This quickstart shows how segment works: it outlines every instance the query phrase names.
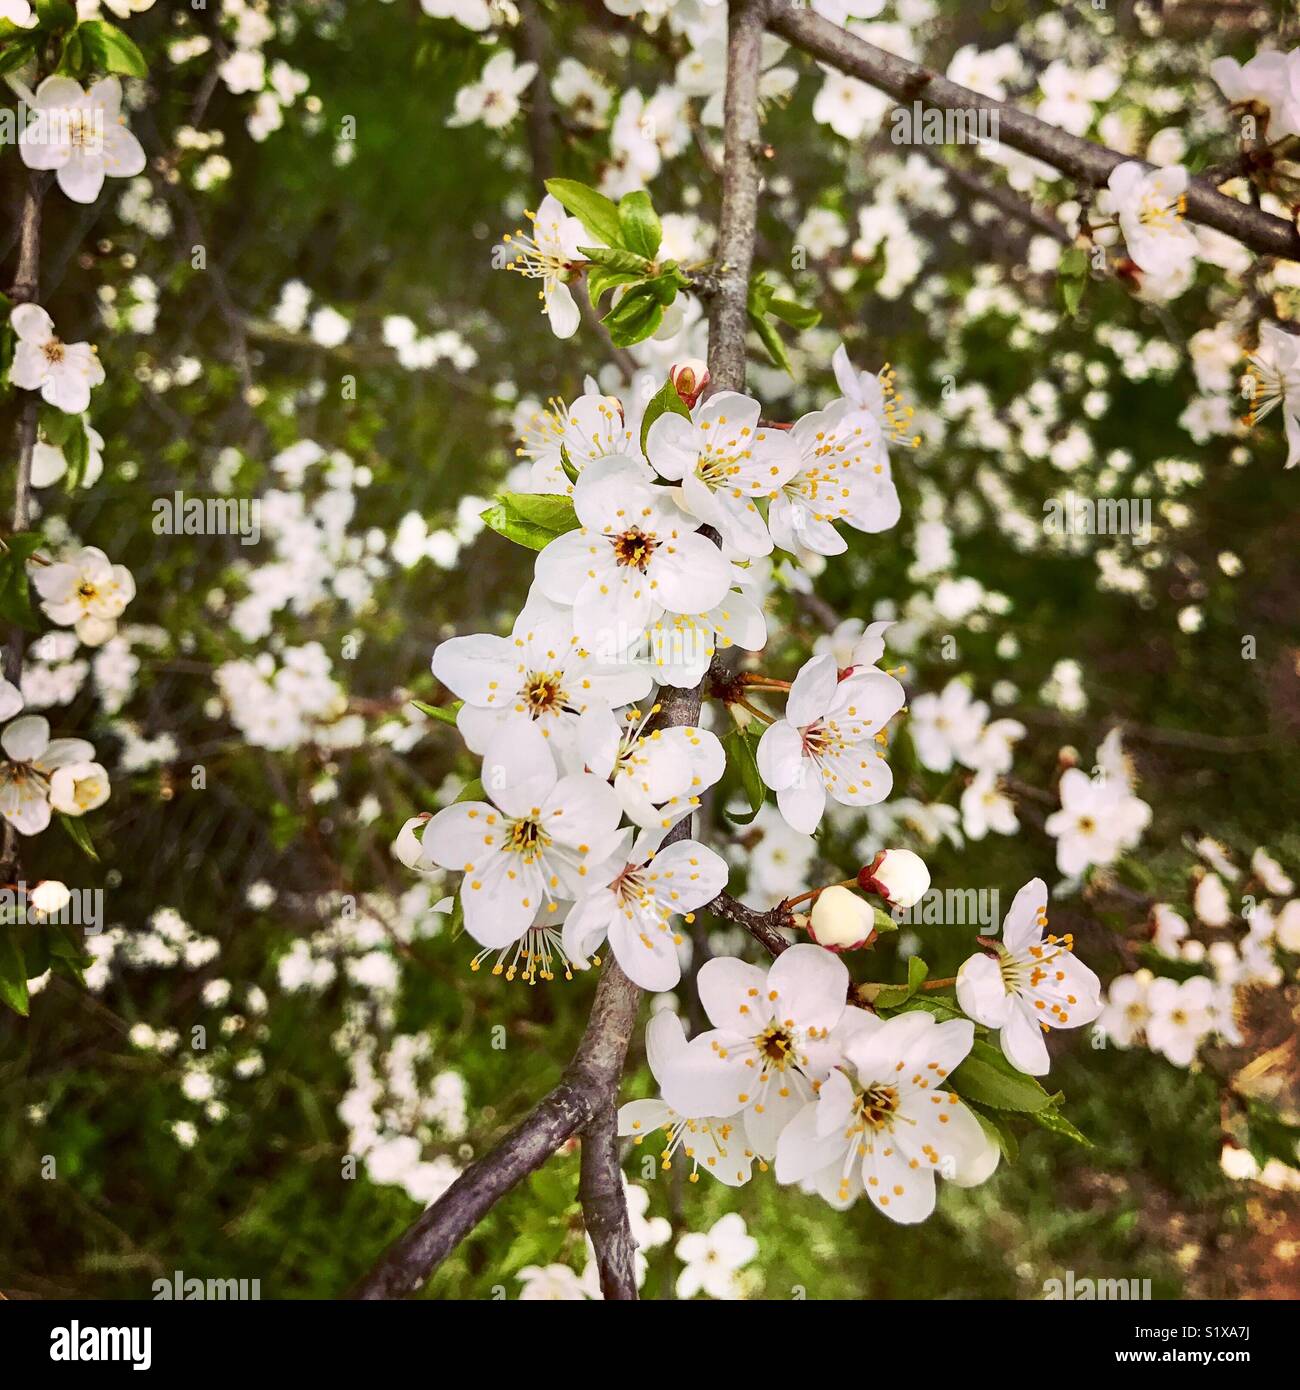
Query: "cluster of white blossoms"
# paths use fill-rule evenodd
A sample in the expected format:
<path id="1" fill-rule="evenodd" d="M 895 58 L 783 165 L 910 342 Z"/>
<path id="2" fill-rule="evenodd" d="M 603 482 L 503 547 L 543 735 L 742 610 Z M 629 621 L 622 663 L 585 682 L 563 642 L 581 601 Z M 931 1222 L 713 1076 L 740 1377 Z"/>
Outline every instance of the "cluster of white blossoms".
<path id="1" fill-rule="evenodd" d="M 32 94 L 11 76 L 28 109 L 18 142 L 20 155 L 28 169 L 54 172 L 58 187 L 73 203 L 94 204 L 107 177 L 134 178 L 145 169 L 144 151 L 121 115 L 122 88 L 117 78 L 109 76 L 85 88 L 67 76 L 50 76 Z M 106 380 L 94 345 L 62 340 L 49 313 L 35 303 L 19 303 L 8 316 L 15 344 L 7 378 L 14 387 L 39 394 L 52 418 L 42 415 L 30 462 L 31 486 L 47 487 L 68 473 L 69 430 L 80 438 L 82 449 L 79 482 L 88 487 L 102 473 L 102 439 L 85 418 L 94 389 Z M 10 720 L 0 737 L 6 759 L 0 766 L 0 815 L 24 836 L 43 832 L 54 813 L 77 817 L 103 804 L 109 797 L 109 780 L 90 743 L 81 739 L 51 739 L 48 721 L 35 714 L 13 719 L 24 705 L 23 695 L 6 680 L 0 693 L 0 718 Z M 136 592 L 131 573 L 95 547 L 76 547 L 54 561 L 39 553 L 24 558 L 44 614 L 56 625 L 72 629 L 78 642 L 99 648 L 115 639 L 118 621 Z M 6 18 L 25 27 L 31 18 L 14 5 Z M 50 536 L 57 532 L 56 520 L 46 526 Z M 148 6 L 120 0 L 135 10 Z M 52 423 L 68 416 L 61 428 Z"/>
<path id="2" fill-rule="evenodd" d="M 483 756 L 482 796 L 407 823 L 395 849 L 408 866 L 460 871 L 465 927 L 502 971 L 534 980 L 586 965 L 606 938 L 627 976 L 647 989 L 668 990 L 680 979 L 679 922 L 719 895 L 729 874 L 721 857 L 692 838 L 663 842 L 723 774 L 725 759 L 719 738 L 704 727 L 655 727 L 656 685 L 695 686 L 720 647 L 762 648 L 767 636 L 762 610 L 746 592 L 746 567 L 781 546 L 795 556 L 844 548 L 837 524 L 871 532 L 893 524 L 899 513 L 885 442 L 889 423 L 883 391 L 871 402 L 843 399 L 786 429 L 763 423 L 759 402 L 733 391 L 700 399 L 707 376 L 701 363 L 676 371 L 677 408 L 666 408 L 642 431 L 616 398 L 589 393 L 569 408 L 557 403 L 539 421 L 530 445 L 535 472 L 571 497 L 575 527 L 556 536 L 538 555 L 530 596 L 508 639 L 484 633 L 448 640 L 434 652 L 432 671 L 459 699 L 456 722 L 470 750 Z M 772 722 L 759 747 L 760 766 L 790 822 L 806 832 L 815 829 L 828 796 L 852 806 L 879 801 L 891 785 L 880 751 L 883 726 L 903 704 L 901 686 L 883 671 L 839 672 L 829 657 L 810 661 L 791 688 L 785 719 Z"/>
<path id="3" fill-rule="evenodd" d="M 667 1009 L 654 1015 L 646 1032 L 647 1057 L 663 1098 L 627 1103 L 619 1111 L 619 1132 L 639 1142 L 658 1129 L 663 1131 L 662 1165 L 667 1169 L 678 1155 L 690 1165 L 693 1182 L 701 1169 L 730 1186 L 739 1186 L 774 1160 L 777 1181 L 815 1191 L 837 1208 L 846 1208 L 865 1192 L 882 1213 L 903 1224 L 924 1220 L 934 1208 L 938 1175 L 966 1187 L 984 1181 L 996 1168 L 1000 1150 L 975 1115 L 943 1082 L 971 1051 L 975 1025 L 957 1017 L 941 1022 L 923 1010 L 886 1019 L 846 1002 L 851 978 L 839 955 L 809 943 L 787 948 L 767 970 L 728 957 L 711 960 L 700 969 L 696 986 L 712 1028 L 687 1042 L 680 1020 Z"/>
<path id="4" fill-rule="evenodd" d="M 22 835 L 36 835 L 47 828 L 54 813 L 77 818 L 105 803 L 110 795 L 107 771 L 95 760 L 95 750 L 87 740 L 74 738 L 51 739 L 49 722 L 40 715 L 18 715 L 24 703 L 21 693 L 8 680 L 0 680 L 0 720 L 8 721 L 0 734 L 4 758 L 0 763 L 0 816 Z"/>
<path id="5" fill-rule="evenodd" d="M 331 672 L 331 659 L 318 641 L 282 649 L 278 660 L 267 651 L 250 660 L 238 659 L 222 663 L 215 672 L 215 682 L 233 722 L 251 745 L 274 750 L 292 749 L 310 741 L 320 747 L 346 748 L 359 746 L 366 736 L 364 719 L 346 714 L 347 700 L 343 690 Z"/>
<path id="6" fill-rule="evenodd" d="M 1045 828 L 1057 841 L 1057 866 L 1063 874 L 1076 878 L 1092 865 L 1112 865 L 1125 850 L 1135 848 L 1151 819 L 1151 807 L 1135 795 L 1132 769 L 1122 748 L 1119 728 L 1110 731 L 1097 750 L 1097 766 L 1091 776 L 1080 768 L 1071 766 L 1063 774 L 1058 788 L 1062 808 L 1047 818 Z"/>
<path id="7" fill-rule="evenodd" d="M 1212 1043 L 1240 1046 L 1244 1040 L 1238 1021 L 1238 1009 L 1252 992 L 1281 989 L 1300 952 L 1300 898 L 1294 897 L 1295 881 L 1263 847 L 1256 848 L 1244 870 L 1218 842 L 1204 837 L 1195 848 L 1212 867 L 1208 871 L 1198 866 L 1188 915 L 1161 901 L 1152 905 L 1148 928 L 1156 960 L 1176 963 L 1182 978 L 1165 977 L 1149 967 L 1116 977 L 1109 985 L 1099 1025 L 1108 1042 L 1122 1048 L 1144 1045 L 1178 1067 L 1191 1067 L 1201 1046 Z"/>
<path id="8" fill-rule="evenodd" d="M 909 709 L 909 731 L 919 762 L 931 771 L 948 772 L 957 763 L 974 773 L 961 798 L 962 827 L 969 839 L 982 840 L 990 831 L 1004 835 L 1015 834 L 1019 827 L 1014 803 L 998 780 L 1011 770 L 1014 744 L 1024 737 L 1025 725 L 1012 718 L 989 719 L 988 703 L 974 699 L 968 683 L 954 677 L 938 695 L 927 693 L 916 697 Z"/>
<path id="9" fill-rule="evenodd" d="M 957 1000 L 970 1019 L 936 1017 L 921 1009 L 885 1018 L 847 1002 L 851 977 L 837 952 L 812 944 L 791 945 L 767 970 L 726 957 L 707 961 L 697 976 L 697 989 L 712 1028 L 688 1042 L 680 1019 L 667 1008 L 653 1016 L 646 1033 L 647 1058 L 661 1098 L 629 1102 L 619 1112 L 619 1133 L 638 1142 L 662 1130 L 662 1166 L 683 1157 L 695 1182 L 701 1168 L 728 1186 L 739 1186 L 774 1159 L 778 1182 L 800 1184 L 842 1209 L 865 1193 L 884 1214 L 903 1224 L 924 1220 L 934 1209 L 937 1176 L 968 1187 L 985 1181 L 998 1165 L 999 1145 L 946 1081 L 972 1050 L 975 1022 L 997 1031 L 1006 1059 L 1025 1074 L 1044 1075 L 1050 1068 L 1044 1034 L 1093 1022 L 1101 1012 L 1101 986 L 1095 974 L 1074 957 L 1071 937 L 1047 934 L 1047 886 L 1038 878 L 1020 889 L 1005 920 L 1002 940 L 966 961 L 957 979 Z M 914 901 L 929 879 L 916 857 L 897 852 L 888 876 L 899 901 Z M 828 900 L 845 890 L 832 886 L 818 900 Z"/>
<path id="10" fill-rule="evenodd" d="M 427 1074 L 434 1043 L 427 1033 L 395 1035 L 383 1055 L 379 1055 L 374 1035 L 363 1034 L 348 1057 L 352 1084 L 338 1105 L 338 1115 L 348 1127 L 347 1151 L 362 1157 L 371 1182 L 398 1185 L 414 1200 L 426 1205 L 440 1197 L 462 1170 L 445 1152 L 426 1159 L 425 1148 L 435 1140 L 444 1144 L 463 1139 L 467 1129 L 466 1087 L 462 1075 L 450 1069 Z"/>

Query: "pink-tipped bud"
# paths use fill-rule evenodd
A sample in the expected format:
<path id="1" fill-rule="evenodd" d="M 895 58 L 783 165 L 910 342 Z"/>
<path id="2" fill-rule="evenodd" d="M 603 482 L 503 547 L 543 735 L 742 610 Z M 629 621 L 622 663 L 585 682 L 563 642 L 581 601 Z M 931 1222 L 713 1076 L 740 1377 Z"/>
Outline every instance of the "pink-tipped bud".
<path id="1" fill-rule="evenodd" d="M 423 859 L 424 851 L 422 836 L 425 825 L 431 817 L 431 813 L 423 812 L 407 820 L 390 848 L 394 857 L 408 869 L 417 869 L 431 867 Z"/>
<path id="2" fill-rule="evenodd" d="M 706 364 L 700 359 L 689 359 L 683 363 L 674 365 L 669 372 L 670 379 L 679 396 L 688 409 L 693 408 L 706 387 L 710 378 Z"/>
<path id="3" fill-rule="evenodd" d="M 864 947 L 875 928 L 875 913 L 871 906 L 847 888 L 837 885 L 826 889 L 819 894 L 810 913 L 808 928 L 810 938 L 819 945 L 836 952 L 858 949 Z"/>
<path id="4" fill-rule="evenodd" d="M 886 850 L 880 852 L 870 865 L 862 867 L 858 875 L 858 884 L 866 891 L 875 892 L 893 907 L 906 909 L 915 905 L 929 888 L 931 879 L 928 869 L 921 858 L 913 852 L 905 850 Z"/>

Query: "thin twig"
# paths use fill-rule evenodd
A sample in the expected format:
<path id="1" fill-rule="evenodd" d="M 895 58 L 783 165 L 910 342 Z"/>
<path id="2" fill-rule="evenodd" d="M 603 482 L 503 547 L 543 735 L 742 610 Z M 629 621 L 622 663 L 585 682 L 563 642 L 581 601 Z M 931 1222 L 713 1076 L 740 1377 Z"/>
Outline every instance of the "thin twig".
<path id="1" fill-rule="evenodd" d="M 903 102 L 920 101 L 943 110 L 988 111 L 996 116 L 998 139 L 1007 146 L 1042 161 L 1077 181 L 1096 187 L 1104 186 L 1112 170 L 1131 157 L 1063 131 L 1011 105 L 964 88 L 917 64 L 877 48 L 813 12 L 810 8 L 783 0 L 771 0 L 770 27 L 783 38 L 817 58 Z M 1282 219 L 1226 196 L 1204 180 L 1191 179 L 1187 191 L 1187 218 L 1229 235 L 1259 253 L 1300 261 L 1300 231 Z"/>
<path id="2" fill-rule="evenodd" d="M 706 906 L 706 910 L 746 930 L 775 957 L 780 954 L 791 944 L 782 933 L 781 928 L 792 929 L 793 920 L 787 904 L 781 904 L 766 913 L 749 907 L 723 892 Z"/>

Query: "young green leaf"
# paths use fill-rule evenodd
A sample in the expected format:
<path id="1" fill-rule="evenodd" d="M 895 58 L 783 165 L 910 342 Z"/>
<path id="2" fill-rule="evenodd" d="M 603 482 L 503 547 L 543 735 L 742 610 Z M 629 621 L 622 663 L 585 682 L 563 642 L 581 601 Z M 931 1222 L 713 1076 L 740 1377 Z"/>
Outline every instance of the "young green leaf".
<path id="1" fill-rule="evenodd" d="M 103 20 L 89 20 L 80 25 L 77 32 L 86 55 L 95 66 L 103 68 L 106 72 L 139 78 L 147 77 L 148 67 L 141 50 L 127 34 L 115 25 Z"/>
<path id="2" fill-rule="evenodd" d="M 778 318 L 801 331 L 815 327 L 821 321 L 821 312 L 817 309 L 784 299 L 773 298 L 768 302 L 767 313 Z"/>
<path id="3" fill-rule="evenodd" d="M 1013 1164 L 1019 1156 L 1019 1144 L 1004 1116 L 994 1112 L 987 1112 L 980 1106 L 973 1104 L 969 1107 L 988 1138 L 997 1145 L 1004 1159 Z"/>
<path id="4" fill-rule="evenodd" d="M 1018 1071 L 1005 1059 L 1001 1051 L 980 1040 L 976 1040 L 969 1055 L 950 1076 L 952 1087 L 959 1095 L 996 1110 L 1036 1114 L 1052 1105 L 1052 1099 L 1037 1080 Z"/>
<path id="5" fill-rule="evenodd" d="M 657 255 L 662 238 L 662 227 L 648 194 L 643 190 L 636 190 L 625 195 L 618 204 L 618 213 L 622 244 L 632 251 L 651 260 Z"/>
<path id="6" fill-rule="evenodd" d="M 644 454 L 649 428 L 662 414 L 671 413 L 690 419 L 690 412 L 678 392 L 670 378 L 664 384 L 648 403 L 642 420 L 640 442 Z"/>
<path id="7" fill-rule="evenodd" d="M 457 713 L 463 705 L 463 700 L 457 700 L 447 706 L 436 706 L 414 698 L 411 703 L 424 714 L 439 721 L 455 726 Z"/>
<path id="8" fill-rule="evenodd" d="M 918 956 L 914 955 L 908 958 L 908 980 L 906 985 L 886 985 L 879 990 L 873 1002 L 876 1008 L 896 1008 L 910 999 L 920 989 L 928 975 L 928 965 Z"/>
<path id="9" fill-rule="evenodd" d="M 775 328 L 768 318 L 756 314 L 751 311 L 749 315 L 749 321 L 757 333 L 772 363 L 793 376 L 792 365 L 786 349 Z"/>
<path id="10" fill-rule="evenodd" d="M 622 245 L 618 207 L 608 198 L 593 188 L 578 181 L 560 178 L 553 178 L 545 181 L 546 188 L 571 214 L 579 218 L 593 237 L 614 248 Z"/>
<path id="11" fill-rule="evenodd" d="M 658 329 L 663 320 L 664 306 L 652 281 L 645 281 L 629 288 L 602 320 L 609 332 L 615 347 L 629 347 L 648 338 Z"/>
<path id="12" fill-rule="evenodd" d="M 83 818 L 70 816 L 61 814 L 59 818 L 62 825 L 69 836 L 88 858 L 98 863 L 100 857 L 95 848 L 89 832 L 84 823 Z"/>
<path id="13" fill-rule="evenodd" d="M 1058 265 L 1058 291 L 1064 307 L 1071 318 L 1077 313 L 1089 276 L 1089 258 L 1086 250 L 1080 246 L 1072 246 L 1063 252 Z"/>
<path id="14" fill-rule="evenodd" d="M 14 70 L 22 66 L 33 57 L 40 42 L 39 31 L 22 31 L 21 37 L 13 37 L 8 34 L 0 35 L 0 41 L 4 41 L 4 46 L 0 53 L 0 75 Z"/>
<path id="15" fill-rule="evenodd" d="M 0 1000 L 17 1013 L 26 1017 L 29 1011 L 29 997 L 27 985 L 27 975 L 22 951 L 12 925 L 0 926 Z"/>
<path id="16" fill-rule="evenodd" d="M 652 262 L 644 256 L 629 250 L 618 248 L 579 246 L 579 253 L 594 264 L 615 271 L 635 273 L 639 277 L 644 276 L 652 270 L 653 266 Z"/>
<path id="17" fill-rule="evenodd" d="M 588 294 L 592 306 L 596 307 L 603 295 L 609 290 L 618 286 L 633 284 L 643 280 L 644 276 L 640 272 L 616 271 L 596 264 L 587 272 Z"/>
<path id="18" fill-rule="evenodd" d="M 4 551 L 0 551 L 0 618 L 29 630 L 37 630 L 38 624 L 31 602 L 27 560 L 43 545 L 40 533 L 24 532 L 6 539 Z"/>
<path id="19" fill-rule="evenodd" d="M 1053 1106 L 1033 1113 L 1032 1119 L 1043 1128 L 1068 1138 L 1084 1147 L 1095 1147 L 1092 1141 L 1075 1127 L 1057 1108 Z"/>
<path id="20" fill-rule="evenodd" d="M 540 550 L 558 536 L 576 528 L 579 524 L 571 498 L 557 494 L 526 494 L 504 493 L 498 495 L 491 506 L 481 514 L 486 526 L 511 540 L 532 550 Z"/>
<path id="21" fill-rule="evenodd" d="M 34 9 L 41 28 L 48 31 L 55 31 L 74 26 L 77 21 L 77 13 L 75 5 L 68 0 L 34 0 Z"/>
<path id="22" fill-rule="evenodd" d="M 723 742 L 728 766 L 738 774 L 743 789 L 749 801 L 751 809 L 748 815 L 725 812 L 727 818 L 737 824 L 746 825 L 752 822 L 762 808 L 766 797 L 766 787 L 759 772 L 756 757 L 756 744 L 745 730 L 737 728 L 724 737 Z"/>

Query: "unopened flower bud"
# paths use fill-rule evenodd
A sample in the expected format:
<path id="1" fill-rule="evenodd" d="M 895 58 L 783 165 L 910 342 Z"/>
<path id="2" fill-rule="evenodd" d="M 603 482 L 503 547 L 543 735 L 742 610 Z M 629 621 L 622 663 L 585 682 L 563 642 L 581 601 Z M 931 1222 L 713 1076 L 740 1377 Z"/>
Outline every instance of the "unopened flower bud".
<path id="1" fill-rule="evenodd" d="M 689 359 L 683 363 L 674 365 L 669 372 L 670 379 L 679 396 L 688 409 L 693 408 L 706 387 L 710 378 L 706 364 L 700 359 Z"/>
<path id="2" fill-rule="evenodd" d="M 858 874 L 859 885 L 865 890 L 877 893 L 893 907 L 907 909 L 916 904 L 930 886 L 930 874 L 923 860 L 913 852 L 905 850 L 885 850 L 878 854 L 872 864 L 863 867 Z"/>
<path id="3" fill-rule="evenodd" d="M 70 890 L 59 880 L 45 880 L 38 883 L 27 895 L 27 900 L 31 907 L 43 915 L 49 916 L 58 913 L 67 905 L 71 898 Z"/>
<path id="4" fill-rule="evenodd" d="M 406 821 L 391 848 L 394 857 L 406 867 L 412 869 L 420 868 L 423 855 L 422 833 L 425 824 L 430 818 L 430 813 L 422 813 Z"/>
<path id="5" fill-rule="evenodd" d="M 834 951 L 841 951 L 862 948 L 870 937 L 875 925 L 875 914 L 872 907 L 847 888 L 838 885 L 827 888 L 818 895 L 811 912 L 808 929 L 810 937 L 819 945 Z"/>

